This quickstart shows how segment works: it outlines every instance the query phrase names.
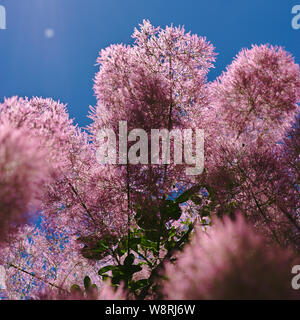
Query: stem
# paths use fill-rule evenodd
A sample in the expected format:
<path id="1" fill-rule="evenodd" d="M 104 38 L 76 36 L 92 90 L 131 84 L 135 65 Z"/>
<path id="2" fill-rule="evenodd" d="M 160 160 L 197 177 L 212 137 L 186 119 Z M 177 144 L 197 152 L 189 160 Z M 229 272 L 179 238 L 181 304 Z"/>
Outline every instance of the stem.
<path id="1" fill-rule="evenodd" d="M 297 222 L 295 218 L 279 204 L 277 200 L 276 203 L 276 204 L 278 208 L 288 219 L 294 226 L 297 230 L 299 233 L 300 231 L 300 227 Z M 238 168 L 240 171 L 244 176 L 244 177 L 248 179 L 253 186 L 258 187 L 256 183 L 248 176 L 242 168 L 238 165 Z M 270 199 L 270 195 L 265 192 L 263 194 L 268 198 L 266 199 Z"/>
<path id="2" fill-rule="evenodd" d="M 127 210 L 128 218 L 128 222 L 127 220 L 128 226 L 127 225 L 128 231 L 128 257 L 130 253 L 130 232 L 131 218 L 130 213 L 131 215 L 130 198 L 130 192 L 129 175 L 129 170 L 128 159 L 128 155 L 127 158 L 127 196 L 128 208 L 127 206 L 128 212 Z"/>
<path id="3" fill-rule="evenodd" d="M 35 275 L 25 270 L 23 270 L 23 269 L 12 264 L 10 264 L 10 267 L 12 267 L 18 270 L 19 271 L 20 271 L 31 276 L 32 277 L 37 279 L 45 283 L 50 285 L 51 286 L 63 291 L 68 292 L 67 290 L 54 284 L 43 279 L 42 278 Z"/>
<path id="4" fill-rule="evenodd" d="M 88 215 L 94 223 L 95 225 L 96 223 L 96 222 L 94 218 L 92 217 L 91 213 L 85 204 L 81 199 L 81 198 L 78 193 L 74 186 L 68 181 L 68 183 L 71 188 L 73 192 L 76 196 L 80 202 L 81 206 L 84 208 Z"/>
<path id="5" fill-rule="evenodd" d="M 167 150 L 170 150 L 170 132 L 172 125 L 172 120 L 173 102 L 173 94 L 172 85 L 171 83 L 170 90 L 170 105 L 168 117 L 168 129 L 167 146 Z M 163 179 L 163 184 L 162 189 L 164 190 L 165 183 L 166 179 L 168 164 L 165 164 L 164 168 Z M 170 80 L 173 78 L 172 73 L 172 59 L 170 54 L 169 61 L 169 78 Z M 158 256 L 159 256 L 160 243 L 160 239 L 159 238 L 157 242 L 157 246 Z M 161 223 L 163 222 L 160 222 L 160 230 L 161 228 Z"/>
<path id="6" fill-rule="evenodd" d="M 281 244 L 276 234 L 276 233 L 271 226 L 271 225 L 270 221 L 262 209 L 260 205 L 253 192 L 251 192 L 251 193 L 256 205 L 268 226 L 269 229 L 273 235 L 275 239 L 281 247 Z"/>
<path id="7" fill-rule="evenodd" d="M 152 266 L 152 263 L 146 258 L 147 257 L 138 251 L 133 249 L 132 250 L 138 254 L 140 256 L 146 261 L 150 268 L 152 268 L 153 264 Z"/>
<path id="8" fill-rule="evenodd" d="M 167 139 L 168 144 L 170 143 L 170 136 L 169 136 L 172 125 L 172 120 L 173 102 L 173 95 L 172 84 L 170 87 L 170 105 L 168 117 L 168 141 Z M 170 55 L 169 64 L 169 80 L 173 79 L 172 78 L 172 70 L 171 72 L 172 64 L 172 60 Z M 164 187 L 167 171 L 167 164 L 165 164 L 164 171 L 163 185 Z M 170 148 L 170 145 L 168 145 L 167 144 L 167 148 Z"/>

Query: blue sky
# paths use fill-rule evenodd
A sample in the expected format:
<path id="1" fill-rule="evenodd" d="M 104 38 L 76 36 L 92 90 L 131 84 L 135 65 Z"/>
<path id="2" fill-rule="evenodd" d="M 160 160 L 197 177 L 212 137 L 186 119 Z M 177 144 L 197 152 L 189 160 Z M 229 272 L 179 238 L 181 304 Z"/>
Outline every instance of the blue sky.
<path id="1" fill-rule="evenodd" d="M 95 99 L 92 88 L 94 75 L 97 71 L 95 64 L 98 53 L 101 49 L 113 43 L 132 43 L 131 35 L 134 28 L 145 18 L 150 20 L 154 25 L 184 25 L 186 30 L 206 37 L 216 48 L 218 55 L 215 69 L 210 72 L 208 80 L 212 80 L 222 72 L 242 47 L 249 47 L 253 44 L 269 43 L 283 46 L 296 57 L 296 62 L 300 64 L 300 30 L 294 30 L 291 26 L 292 15 L 291 10 L 294 5 L 300 4 L 300 0 L 293 1 L 289 0 L 222 0 L 196 1 L 186 0 L 182 1 L 170 0 L 56 0 L 0 0 L 0 5 L 6 6 L 7 30 L 0 30 L 0 100 L 13 95 L 50 97 L 68 104 L 70 114 L 80 126 L 86 126 L 90 121 L 87 117 L 89 105 L 95 105 Z"/>

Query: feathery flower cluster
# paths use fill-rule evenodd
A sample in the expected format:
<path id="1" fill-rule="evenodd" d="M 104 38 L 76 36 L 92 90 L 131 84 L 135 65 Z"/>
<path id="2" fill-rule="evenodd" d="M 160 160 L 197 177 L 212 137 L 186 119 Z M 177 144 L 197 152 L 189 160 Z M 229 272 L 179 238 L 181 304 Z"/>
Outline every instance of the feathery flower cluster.
<path id="1" fill-rule="evenodd" d="M 0 106 L 0 123 L 8 123 L 14 128 L 23 128 L 27 129 L 31 136 L 35 137 L 39 140 L 41 147 L 47 151 L 47 158 L 46 158 L 54 170 L 59 172 L 63 169 L 66 160 L 70 155 L 72 143 L 76 138 L 76 128 L 72 123 L 66 110 L 66 106 L 50 99 L 34 98 L 30 99 L 26 99 L 15 97 L 10 98 L 5 100 Z"/>
<path id="2" fill-rule="evenodd" d="M 75 283 L 82 283 L 85 275 L 89 275 L 97 286 L 101 287 L 97 272 L 103 263 L 103 251 L 97 247 L 102 240 L 111 249 L 126 238 L 130 228 L 139 228 L 131 218 L 143 214 L 143 228 L 158 226 L 156 232 L 163 229 L 159 222 L 164 210 L 170 209 L 163 205 L 183 191 L 193 187 L 200 192 L 189 196 L 175 208 L 175 215 L 181 212 L 181 219 L 209 224 L 215 216 L 234 216 L 237 210 L 258 230 L 263 231 L 267 239 L 260 238 L 239 216 L 235 223 L 225 219 L 225 225 L 220 222 L 211 228 L 209 235 L 197 231 L 193 241 L 179 257 L 176 266 L 167 265 L 167 273 L 171 280 L 166 284 L 165 291 L 168 298 L 293 298 L 286 275 L 290 272 L 291 255 L 265 243 L 272 240 L 282 247 L 292 246 L 299 250 L 300 223 L 299 214 L 299 117 L 293 122 L 299 110 L 300 94 L 300 70 L 291 55 L 281 48 L 264 45 L 242 50 L 223 74 L 215 82 L 207 83 L 206 76 L 215 59 L 214 47 L 204 38 L 188 33 L 181 27 L 154 28 L 147 20 L 133 33 L 134 45 L 113 45 L 101 51 L 98 61 L 100 69 L 95 78 L 94 90 L 97 100 L 96 108 L 91 108 L 89 134 L 79 129 L 69 117 L 66 106 L 51 99 L 11 97 L 0 104 L 0 242 L 11 240 L 0 253 L 0 263 L 5 266 L 8 277 L 6 295 L 10 298 L 95 299 L 125 299 L 125 293 L 120 289 L 116 292 L 107 286 L 94 297 L 63 294 Z M 99 130 L 111 127 L 117 134 L 120 121 L 127 121 L 128 132 L 137 128 L 144 129 L 150 138 L 151 129 L 205 129 L 205 173 L 194 179 L 185 175 L 185 165 L 143 165 L 119 164 L 107 166 L 97 163 L 96 152 L 100 142 L 97 137 Z M 26 222 L 29 213 L 38 209 L 42 214 L 42 224 L 36 228 L 25 226 L 17 231 L 18 225 Z M 176 219 L 168 222 L 173 228 L 166 231 L 184 232 L 187 226 Z M 164 259 L 165 249 L 158 252 L 159 259 Z M 128 141 L 129 149 L 135 141 Z"/>
<path id="3" fill-rule="evenodd" d="M 166 275 L 169 279 L 164 286 L 164 292 L 167 299 L 265 299 L 300 299 L 299 293 L 291 288 L 290 282 L 291 280 L 290 273 L 295 261 L 290 253 L 279 248 L 267 246 L 264 239 L 252 230 L 241 216 L 237 216 L 237 220 L 234 222 L 226 218 L 224 222 L 219 221 L 206 232 L 199 230 L 195 234 L 191 244 L 185 248 L 184 252 L 178 255 L 178 259 L 174 265 L 169 263 L 166 267 Z"/>
<path id="4" fill-rule="evenodd" d="M 210 90 L 213 97 L 212 103 L 215 107 L 215 112 L 219 121 L 225 129 L 222 133 L 230 132 L 235 134 L 235 137 L 240 135 L 251 136 L 253 139 L 264 138 L 264 142 L 280 140 L 287 126 L 289 126 L 298 110 L 297 104 L 300 100 L 300 70 L 299 65 L 295 63 L 293 57 L 280 47 L 263 45 L 259 46 L 253 46 L 250 50 L 244 49 L 238 54 L 232 63 L 222 75 L 214 82 L 210 86 Z"/>
<path id="5" fill-rule="evenodd" d="M 151 129 L 156 128 L 177 129 L 192 128 L 194 119 L 198 113 L 200 106 L 204 104 L 207 96 L 205 87 L 206 75 L 214 60 L 213 46 L 203 38 L 185 32 L 184 28 L 167 27 L 166 29 L 154 28 L 149 21 L 144 21 L 139 30 L 136 29 L 133 35 L 135 42 L 133 46 L 113 45 L 101 51 L 97 61 L 100 65 L 100 70 L 96 75 L 94 88 L 97 99 L 97 107 L 93 108 L 90 116 L 93 121 L 89 128 L 92 134 L 95 147 L 99 145 L 97 134 L 102 128 L 111 128 L 117 133 L 119 121 L 127 121 L 128 131 L 137 128 L 145 129 L 150 140 Z M 178 184 L 182 180 L 186 180 L 184 165 L 140 165 L 118 165 L 115 171 L 113 180 L 122 186 L 121 190 L 128 202 L 128 206 L 132 210 L 131 203 L 146 213 L 164 198 L 166 194 L 173 192 L 175 180 Z M 157 211 L 149 214 L 159 215 Z M 151 156 L 150 148 L 147 155 Z M 149 140 L 149 149 L 151 144 Z"/>
<path id="6" fill-rule="evenodd" d="M 38 141 L 32 139 L 26 131 L 19 129 L 14 129 L 8 125 L 2 124 L 0 127 L 0 215 L 0 242 L 13 237 L 19 226 L 28 220 L 28 213 L 35 210 L 41 195 L 40 187 L 48 178 L 48 167 L 46 162 L 44 161 L 45 155 L 39 148 Z"/>
<path id="7" fill-rule="evenodd" d="M 69 292 L 73 284 L 84 284 L 84 278 L 87 274 L 93 283 L 100 287 L 101 283 L 97 270 L 101 267 L 101 263 L 97 262 L 93 263 L 83 257 L 80 251 L 81 247 L 76 238 L 66 233 L 62 234 L 55 232 L 49 233 L 44 225 L 47 221 L 42 220 L 37 227 L 29 226 L 25 226 L 19 230 L 15 237 L 14 241 L 10 241 L 9 245 L 4 248 L 0 251 L 0 264 L 4 266 L 6 270 L 6 289 L 4 293 L 11 299 L 25 299 L 38 298 L 42 292 L 51 292 L 55 289 L 59 289 L 60 292 Z"/>

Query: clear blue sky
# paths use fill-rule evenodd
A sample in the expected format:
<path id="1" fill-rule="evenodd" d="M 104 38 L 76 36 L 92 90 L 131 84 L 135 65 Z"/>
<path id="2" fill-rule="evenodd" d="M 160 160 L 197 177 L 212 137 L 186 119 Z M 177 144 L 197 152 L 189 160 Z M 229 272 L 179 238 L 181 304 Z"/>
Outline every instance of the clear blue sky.
<path id="1" fill-rule="evenodd" d="M 293 30 L 291 26 L 292 15 L 291 10 L 294 5 L 300 4 L 300 0 L 204 0 L 184 0 L 180 1 L 172 0 L 0 0 L 0 5 L 6 6 L 7 18 L 7 30 L 0 30 L 0 100 L 11 95 L 52 97 L 67 103 L 71 117 L 83 127 L 89 123 L 87 116 L 89 105 L 96 105 L 92 88 L 94 75 L 97 70 L 95 63 L 99 50 L 113 43 L 132 43 L 131 35 L 134 29 L 145 17 L 155 25 L 165 26 L 171 24 L 185 26 L 186 30 L 204 36 L 213 43 L 219 55 L 216 64 L 216 69 L 210 72 L 208 79 L 212 80 L 220 74 L 242 47 L 249 47 L 253 44 L 267 43 L 283 46 L 296 57 L 296 61 L 300 64 L 300 30 Z"/>

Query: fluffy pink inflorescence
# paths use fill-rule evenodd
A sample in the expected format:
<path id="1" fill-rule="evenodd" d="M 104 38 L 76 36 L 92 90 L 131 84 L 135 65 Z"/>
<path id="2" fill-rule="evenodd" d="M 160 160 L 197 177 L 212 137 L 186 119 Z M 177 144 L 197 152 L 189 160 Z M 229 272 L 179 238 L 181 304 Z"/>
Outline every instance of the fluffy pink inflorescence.
<path id="1" fill-rule="evenodd" d="M 44 159 L 47 156 L 39 149 L 39 142 L 35 139 L 31 138 L 27 131 L 19 129 L 15 129 L 8 125 L 1 124 L 0 127 L 0 241 L 12 237 L 18 226 L 27 220 L 29 212 L 35 210 L 41 195 L 41 185 L 48 180 L 49 170 L 47 163 Z"/>
<path id="2" fill-rule="evenodd" d="M 75 126 L 69 116 L 65 105 L 50 99 L 37 98 L 27 99 L 14 97 L 9 99 L 5 99 L 4 103 L 0 105 L 0 122 L 6 122 L 15 128 L 24 128 L 35 138 L 39 141 L 40 148 L 44 150 L 46 154 L 45 159 L 51 169 L 51 174 L 53 178 L 51 184 L 47 184 L 44 189 L 42 207 L 44 216 L 47 220 L 47 227 L 58 232 L 66 232 L 70 235 L 89 229 L 89 233 L 93 232 L 93 228 L 98 227 L 102 222 L 97 221 L 96 225 L 93 220 L 101 219 L 99 215 L 100 208 L 95 208 L 100 196 L 105 192 L 97 193 L 96 189 L 89 189 L 96 187 L 94 181 L 101 176 L 101 169 L 99 170 L 94 165 L 97 161 L 91 145 L 86 134 Z M 94 213 L 98 216 L 93 218 Z"/>
<path id="3" fill-rule="evenodd" d="M 232 63 L 222 75 L 217 80 L 210 84 L 210 91 L 212 98 L 210 116 L 214 115 L 220 124 L 218 128 L 219 133 L 224 134 L 229 133 L 235 138 L 241 135 L 255 140 L 259 138 L 264 140 L 265 143 L 279 140 L 287 127 L 289 127 L 295 115 L 299 110 L 297 104 L 300 100 L 300 72 L 299 65 L 295 63 L 293 57 L 281 47 L 276 47 L 265 45 L 258 46 L 254 45 L 251 49 L 243 49 L 236 57 Z"/>
<path id="4" fill-rule="evenodd" d="M 119 120 L 128 120 L 129 126 L 134 125 L 139 129 L 139 125 L 147 131 L 151 128 L 168 127 L 169 117 L 171 122 L 171 128 L 178 126 L 182 128 L 184 123 L 190 122 L 193 115 L 197 112 L 197 108 L 206 101 L 206 94 L 205 85 L 207 73 L 215 59 L 214 47 L 204 38 L 185 32 L 184 28 L 167 27 L 163 29 L 153 27 L 149 21 L 145 20 L 140 26 L 140 30 L 136 29 L 133 35 L 135 42 L 133 46 L 113 45 L 101 51 L 97 61 L 100 66 L 100 71 L 96 74 L 94 88 L 97 99 L 97 108 L 92 110 L 91 118 L 95 121 L 90 128 L 95 137 L 100 129 L 107 125 L 113 128 Z"/>
<path id="5" fill-rule="evenodd" d="M 167 299 L 283 299 L 300 298 L 299 294 L 291 286 L 291 269 L 295 262 L 288 251 L 283 251 L 279 248 L 267 246 L 264 239 L 252 230 L 246 223 L 242 217 L 238 216 L 236 221 L 232 221 L 227 218 L 223 222 L 219 221 L 206 232 L 199 230 L 195 234 L 191 244 L 184 249 L 183 253 L 179 254 L 175 265 L 169 263 L 166 267 L 166 275 L 169 279 L 164 286 L 164 292 Z"/>
<path id="6" fill-rule="evenodd" d="M 295 122 L 291 128 L 287 132 L 284 142 L 282 149 L 283 149 L 283 157 L 282 161 L 285 163 L 285 167 L 289 169 L 289 173 L 294 180 L 294 185 L 300 185 L 300 116 L 298 115 Z"/>
<path id="7" fill-rule="evenodd" d="M 35 98 L 30 99 L 24 98 L 13 97 L 6 100 L 0 105 L 0 123 L 8 123 L 15 128 L 24 128 L 28 130 L 31 136 L 36 137 L 39 141 L 41 146 L 47 153 L 47 159 L 54 171 L 60 172 L 65 169 L 66 161 L 70 153 L 71 149 L 77 138 L 78 133 L 76 127 L 70 119 L 65 105 L 62 104 L 51 99 Z"/>
<path id="8" fill-rule="evenodd" d="M 95 284 L 102 257 L 92 250 L 101 239 L 110 240 L 110 246 L 115 245 L 127 232 L 128 222 L 127 215 L 142 211 L 148 215 L 151 227 L 159 214 L 160 201 L 168 195 L 191 186 L 191 180 L 185 176 L 185 166 L 161 165 L 130 165 L 102 166 L 97 163 L 95 154 L 98 147 L 97 134 L 99 130 L 109 127 L 117 133 L 120 119 L 128 122 L 128 130 L 141 127 L 149 134 L 152 128 L 166 129 L 202 128 L 205 132 L 205 173 L 196 178 L 197 184 L 207 190 L 208 196 L 202 195 L 197 206 L 191 199 L 183 205 L 183 218 L 203 215 L 209 224 L 210 215 L 226 216 L 239 210 L 258 228 L 285 247 L 294 241 L 299 249 L 299 125 L 291 129 L 293 117 L 299 109 L 297 105 L 300 99 L 300 78 L 299 67 L 290 55 L 281 48 L 266 46 L 255 46 L 249 50 L 242 50 L 231 65 L 215 82 L 206 85 L 206 75 L 215 58 L 212 45 L 204 38 L 186 33 L 183 28 L 167 27 L 163 29 L 153 27 L 147 20 L 133 34 L 134 46 L 114 45 L 101 51 L 98 60 L 100 69 L 95 78 L 94 88 L 98 103 L 90 115 L 93 121 L 89 128 L 93 138 L 77 128 L 69 118 L 65 105 L 50 99 L 13 97 L 0 104 L 0 125 L 11 133 L 11 142 L 16 144 L 13 151 L 6 143 L 0 143 L 0 151 L 6 148 L 13 164 L 20 154 L 20 164 L 28 164 L 28 170 L 22 169 L 20 175 L 10 180 L 11 169 L 0 170 L 0 179 L 11 181 L 0 190 L 0 210 L 3 205 L 1 192 L 10 193 L 17 206 L 9 204 L 3 222 L 12 228 L 25 221 L 26 214 L 38 198 L 42 198 L 43 230 L 33 230 L 26 226 L 17 234 L 12 233 L 17 240 L 0 253 L 0 263 L 4 265 L 9 276 L 7 296 L 11 298 L 41 298 L 41 290 L 45 289 L 45 298 L 69 298 L 49 288 L 58 287 L 68 291 L 73 283 L 82 283 L 84 275 L 89 275 Z M 172 282 L 165 285 L 168 298 L 222 298 L 283 297 L 291 297 L 285 275 L 290 273 L 290 265 L 286 267 L 291 258 L 276 248 L 266 247 L 262 238 L 258 236 L 240 218 L 234 223 L 227 220 L 224 226 L 220 221 L 211 229 L 210 236 L 198 231 L 192 243 L 179 258 L 177 267 L 169 265 L 167 269 Z M 51 183 L 44 183 L 43 177 L 47 166 L 51 169 Z M 115 299 L 114 292 L 108 289 L 100 294 Z M 42 168 L 39 155 L 44 152 L 47 165 Z M 284 136 L 285 131 L 290 133 L 280 146 L 274 144 Z M 264 279 L 266 286 L 258 285 Z M 5 160 L 2 167 L 11 163 Z M 21 191 L 12 193 L 18 187 Z"/>
<path id="9" fill-rule="evenodd" d="M 96 207 L 96 203 L 104 192 L 100 193 L 95 189 L 96 178 L 102 176 L 98 169 L 96 174 L 92 166 L 96 161 L 95 155 L 85 133 L 77 129 L 70 119 L 65 106 L 50 99 L 35 98 L 27 99 L 13 97 L 4 101 L 0 106 L 0 123 L 8 123 L 14 132 L 25 131 L 28 142 L 23 144 L 25 150 L 24 161 L 28 160 L 38 173 L 43 174 L 44 168 L 50 169 L 51 181 L 40 181 L 37 188 L 39 196 L 42 200 L 38 209 L 42 210 L 43 232 L 36 232 L 32 235 L 27 235 L 22 231 L 14 235 L 17 240 L 8 247 L 10 254 L 1 255 L 1 263 L 7 267 L 7 274 L 11 274 L 11 279 L 15 279 L 10 286 L 10 294 L 17 296 L 26 294 L 22 287 L 30 288 L 30 295 L 35 296 L 39 285 L 42 289 L 46 282 L 53 281 L 51 275 L 55 274 L 56 283 L 67 287 L 76 281 L 77 275 L 91 274 L 89 261 L 82 257 L 80 250 L 82 246 L 77 240 L 80 235 L 89 235 L 100 225 L 103 218 L 100 214 L 100 207 Z M 24 180 L 26 194 L 30 191 L 35 182 L 34 177 L 28 183 Z M 34 160 L 41 152 L 45 167 L 41 168 Z M 63 250 L 58 245 L 57 235 L 63 239 L 68 239 L 68 244 L 64 243 Z M 92 221 L 90 216 L 97 212 L 97 225 Z M 41 281 L 25 273 L 24 271 L 34 273 Z M 25 215 L 29 208 L 23 204 L 22 211 Z M 31 147 L 30 142 L 32 138 L 36 143 L 36 148 Z M 24 238 L 24 242 L 19 246 L 15 242 Z M 86 202 L 87 207 L 92 207 L 87 211 L 82 205 Z M 30 264 L 24 257 L 24 252 L 30 259 Z M 21 269 L 10 268 L 11 263 Z M 52 238 L 57 240 L 57 243 L 49 243 Z M 23 137 L 19 142 L 22 146 Z M 39 253 L 40 249 L 44 254 Z"/>
<path id="10" fill-rule="evenodd" d="M 211 68 L 215 56 L 212 45 L 204 38 L 185 32 L 184 28 L 166 27 L 165 29 L 153 27 L 149 21 L 144 21 L 133 35 L 135 42 L 133 46 L 113 45 L 101 51 L 97 61 L 100 65 L 100 70 L 96 75 L 94 88 L 97 99 L 97 107 L 93 108 L 90 116 L 93 122 L 89 128 L 96 148 L 99 144 L 97 137 L 98 132 L 104 128 L 112 128 L 117 134 L 119 121 L 127 121 L 129 133 L 132 129 L 142 128 L 147 132 L 149 137 L 148 160 L 149 165 L 118 165 L 111 183 L 116 179 L 122 187 L 125 199 L 129 196 L 132 203 L 146 212 L 174 189 L 174 180 L 178 183 L 189 178 L 185 174 L 184 165 L 151 165 L 150 152 L 150 137 L 151 129 L 178 129 L 191 128 L 201 106 L 206 103 L 207 93 L 205 84 L 207 71 Z M 159 212 L 149 212 L 150 216 Z"/>
<path id="11" fill-rule="evenodd" d="M 48 292 L 59 293 L 53 289 L 59 289 L 60 292 L 70 292 L 70 289 L 75 283 L 83 287 L 84 277 L 88 275 L 93 283 L 100 287 L 102 286 L 100 278 L 97 272 L 102 265 L 100 261 L 92 263 L 87 259 L 83 257 L 80 251 L 80 244 L 76 240 L 76 236 L 72 236 L 68 234 L 52 233 L 47 232 L 47 220 L 41 222 L 41 227 L 37 227 L 26 225 L 20 229 L 18 233 L 14 236 L 14 241 L 10 241 L 8 246 L 1 248 L 0 253 L 0 265 L 4 265 L 6 272 L 6 290 L 1 292 L 10 299 L 35 299 Z"/>
<path id="12" fill-rule="evenodd" d="M 294 247 L 299 247 L 299 233 L 300 229 L 299 216 L 299 193 L 295 189 L 297 172 L 288 167 L 294 166 L 288 159 L 293 154 L 294 159 L 299 156 L 299 149 L 287 147 L 292 145 L 297 146 L 296 138 L 285 137 L 293 125 L 295 115 L 299 112 L 300 90 L 300 72 L 299 65 L 295 63 L 293 57 L 282 48 L 262 45 L 242 50 L 223 74 L 215 81 L 209 84 L 210 100 L 207 106 L 202 109 L 198 124 L 203 126 L 205 130 L 205 174 L 198 177 L 199 185 L 206 185 L 209 190 L 209 198 L 213 200 L 210 212 L 225 215 L 237 209 L 241 210 L 258 229 L 263 229 L 277 242 L 285 246 L 293 242 Z M 278 141 L 285 141 L 284 145 L 279 145 Z"/>
<path id="13" fill-rule="evenodd" d="M 222 147 L 222 152 L 218 152 L 215 156 L 207 165 L 207 173 L 199 178 L 199 183 L 205 185 L 209 191 L 209 199 L 213 200 L 210 206 L 210 213 L 219 216 L 232 215 L 237 209 L 241 211 L 248 220 L 260 231 L 264 231 L 265 235 L 269 235 L 272 240 L 283 246 L 293 245 L 295 247 L 299 247 L 299 238 L 300 224 L 299 215 L 297 211 L 300 205 L 299 192 L 297 189 L 296 174 L 290 170 L 288 165 L 285 160 L 287 157 L 283 155 L 282 146 L 274 149 L 258 147 L 254 144 L 250 144 L 240 148 L 227 144 Z"/>

